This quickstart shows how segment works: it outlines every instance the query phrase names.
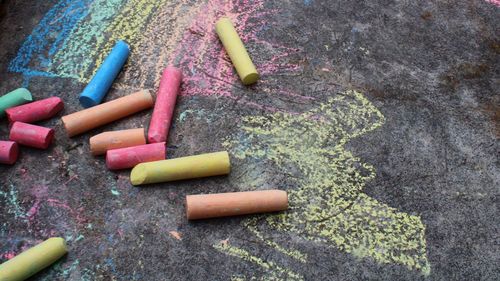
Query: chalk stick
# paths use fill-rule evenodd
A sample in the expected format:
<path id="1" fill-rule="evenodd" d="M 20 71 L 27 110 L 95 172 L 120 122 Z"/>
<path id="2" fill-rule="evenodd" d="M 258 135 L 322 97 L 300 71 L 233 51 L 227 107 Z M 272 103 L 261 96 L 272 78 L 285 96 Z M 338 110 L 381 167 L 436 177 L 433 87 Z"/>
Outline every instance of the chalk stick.
<path id="1" fill-rule="evenodd" d="M 148 143 L 166 142 L 177 97 L 182 78 L 182 74 L 180 70 L 172 66 L 168 66 L 163 72 L 159 87 L 153 112 L 148 132 Z"/>
<path id="2" fill-rule="evenodd" d="M 11 107 L 17 106 L 32 101 L 32 96 L 30 92 L 26 89 L 24 88 L 19 88 L 6 94 L 1 97 L 0 98 L 0 117 L 3 117 L 5 114 L 5 110 Z"/>
<path id="3" fill-rule="evenodd" d="M 18 145 L 16 142 L 10 141 L 0 141 L 0 164 L 14 164 L 16 161 L 18 157 L 19 151 Z"/>
<path id="4" fill-rule="evenodd" d="M 7 109 L 6 112 L 8 118 L 10 122 L 14 122 L 18 121 L 27 123 L 31 123 L 39 121 L 48 119 L 52 117 L 56 114 L 63 109 L 64 105 L 63 101 L 58 97 L 51 97 L 49 98 L 18 106 Z"/>
<path id="5" fill-rule="evenodd" d="M 264 191 L 259 191 L 239 192 L 212 194 L 190 195 L 186 196 L 186 213 L 189 220 L 241 215 L 271 212 L 286 210 L 288 207 L 288 197 L 286 192 L 281 190 L 266 190 Z"/>
<path id="6" fill-rule="evenodd" d="M 115 45 L 109 54 L 103 62 L 89 83 L 80 95 L 79 100 L 83 107 L 88 108 L 100 104 L 106 94 L 125 63 L 128 57 L 130 50 L 128 44 L 125 42 L 120 40 Z"/>
<path id="7" fill-rule="evenodd" d="M 259 75 L 243 43 L 229 18 L 223 17 L 216 22 L 215 29 L 218 36 L 230 58 L 243 84 L 248 85 L 255 83 L 259 79 Z"/>
<path id="8" fill-rule="evenodd" d="M 160 160 L 164 160 L 166 156 L 165 149 L 166 151 L 165 143 L 163 142 L 161 143 L 156 143 L 136 146 L 124 148 L 109 150 L 106 153 L 106 166 L 111 170 L 115 170 L 131 168 L 135 166 L 140 163 L 156 161 Z"/>
<path id="9" fill-rule="evenodd" d="M 107 150 L 129 147 L 141 145 L 146 144 L 146 140 L 145 135 L 144 128 L 133 129 L 123 130 L 104 132 L 100 134 L 94 136 L 90 138 L 90 149 L 93 155 L 100 155 L 105 154 Z"/>
<path id="10" fill-rule="evenodd" d="M 25 251 L 0 265 L 0 281 L 20 281 L 28 278 L 52 264 L 67 253 L 66 241 L 62 238 L 58 237 L 53 237 Z"/>
<path id="11" fill-rule="evenodd" d="M 9 139 L 18 143 L 19 144 L 31 147 L 42 149 L 46 149 L 52 143 L 54 136 L 54 131 L 53 129 L 20 122 L 14 122 L 10 130 Z"/>
<path id="12" fill-rule="evenodd" d="M 84 110 L 61 117 L 62 121 L 69 137 L 77 135 L 98 127 L 109 123 L 130 115 L 148 108 L 152 107 L 154 102 L 152 97 L 148 90 L 144 90 L 137 92 Z"/>
<path id="13" fill-rule="evenodd" d="M 230 162 L 228 153 L 225 150 L 220 152 L 210 153 L 173 159 L 151 162 L 139 164 L 133 168 L 130 178 L 133 185 L 138 185 L 155 183 L 212 176 L 229 174 L 230 168 Z"/>

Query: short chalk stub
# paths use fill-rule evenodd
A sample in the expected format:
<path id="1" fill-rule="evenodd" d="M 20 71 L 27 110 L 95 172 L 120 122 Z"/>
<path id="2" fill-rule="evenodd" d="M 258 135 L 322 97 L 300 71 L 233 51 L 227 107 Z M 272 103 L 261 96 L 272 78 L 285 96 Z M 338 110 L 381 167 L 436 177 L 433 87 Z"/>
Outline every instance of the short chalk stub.
<path id="1" fill-rule="evenodd" d="M 107 56 L 92 79 L 82 92 L 79 98 L 81 104 L 85 109 L 101 103 L 126 61 L 129 55 L 130 51 L 128 44 L 125 42 L 120 40 L 115 45 L 108 56 Z"/>
<path id="2" fill-rule="evenodd" d="M 48 119 L 52 117 L 56 114 L 63 109 L 64 105 L 63 101 L 58 97 L 52 97 L 45 99 L 18 106 L 7 109 L 6 112 L 8 118 L 11 123 L 18 121 L 27 123 L 31 123 L 39 121 Z"/>
<path id="3" fill-rule="evenodd" d="M 43 127 L 29 124 L 21 122 L 14 122 L 11 127 L 10 132 L 9 139 L 18 143 L 19 144 L 31 147 L 42 149 L 47 149 L 52 142 L 54 137 L 54 130 L 50 128 Z"/>
<path id="4" fill-rule="evenodd" d="M 150 162 L 138 164 L 132 169 L 130 177 L 131 183 L 134 185 L 139 185 L 188 179 L 222 175 L 227 175 L 230 171 L 230 161 L 228 153 L 225 150 L 220 152 L 210 153 L 173 159 Z"/>
<path id="5" fill-rule="evenodd" d="M 13 141 L 0 141 L 0 164 L 6 164 L 10 165 L 14 164 L 17 160 L 19 152 L 19 148 L 17 143 Z"/>
<path id="6" fill-rule="evenodd" d="M 145 132 L 144 128 L 138 128 L 136 129 L 131 129 L 114 131 L 104 132 L 100 134 L 94 136 L 89 139 L 91 153 L 95 156 L 105 154 L 109 150 L 142 145 L 146 144 Z"/>
<path id="7" fill-rule="evenodd" d="M 1 264 L 0 265 L 0 281 L 19 281 L 27 279 L 55 262 L 68 252 L 66 242 L 63 238 L 57 237 L 53 237 L 25 251 L 11 259 Z"/>
<path id="8" fill-rule="evenodd" d="M 108 150 L 106 154 L 106 166 L 111 170 L 115 170 L 131 168 L 135 166 L 140 163 L 156 161 L 160 160 L 164 160 L 166 155 L 165 151 L 166 151 L 165 143 L 163 142 L 161 143 L 155 143 L 123 148 L 118 149 Z"/>

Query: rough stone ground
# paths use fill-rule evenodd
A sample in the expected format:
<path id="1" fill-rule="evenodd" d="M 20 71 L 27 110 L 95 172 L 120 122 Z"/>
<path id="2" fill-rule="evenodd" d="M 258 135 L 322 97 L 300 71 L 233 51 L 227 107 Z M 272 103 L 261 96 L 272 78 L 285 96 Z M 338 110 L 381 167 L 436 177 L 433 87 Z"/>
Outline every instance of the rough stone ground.
<path id="1" fill-rule="evenodd" d="M 429 275 L 394 263 L 383 264 L 370 257 L 359 258 L 336 247 L 297 238 L 296 246 L 309 256 L 307 263 L 297 262 L 263 244 L 241 224 L 242 218 L 234 218 L 189 222 L 185 220 L 183 202 L 186 194 L 233 191 L 236 184 L 243 191 L 245 184 L 238 177 L 245 171 L 246 159 L 233 159 L 233 170 L 230 176 L 155 185 L 139 188 L 131 186 L 128 181 L 128 170 L 115 173 L 106 171 L 103 158 L 94 158 L 89 154 L 88 137 L 102 131 L 148 125 L 150 110 L 71 139 L 66 137 L 58 117 L 41 124 L 56 128 L 56 143 L 47 151 L 24 148 L 15 166 L 0 166 L 0 262 L 25 248 L 51 236 L 62 236 L 68 238 L 71 252 L 56 265 L 35 276 L 32 280 L 228 280 L 237 276 L 264 280 L 274 275 L 254 263 L 217 251 L 213 246 L 222 240 L 235 241 L 252 254 L 290 269 L 309 280 L 500 280 L 499 200 L 500 176 L 499 166 L 500 106 L 499 80 L 500 68 L 500 7 L 485 1 L 313 1 L 266 1 L 265 8 L 280 11 L 267 16 L 274 23 L 259 34 L 259 38 L 302 50 L 288 60 L 301 66 L 293 75 L 271 75 L 265 78 L 268 86 L 275 91 L 285 86 L 297 93 L 323 101 L 341 89 L 353 89 L 362 93 L 386 118 L 381 127 L 348 141 L 345 148 L 362 161 L 374 167 L 377 175 L 365 185 L 363 193 L 402 212 L 420 217 L 425 229 L 426 254 L 431 270 Z M 265 111 L 218 96 L 181 96 L 178 100 L 168 146 L 168 158 L 226 149 L 222 144 L 228 136 L 237 136 L 243 115 L 268 115 Z M 0 92 L 5 93 L 23 85 L 23 74 L 8 72 L 8 65 L 26 38 L 55 1 L 6 1 L 0 27 Z M 58 95 L 64 98 L 66 114 L 80 109 L 76 97 L 85 85 L 73 79 L 32 77 L 27 88 L 38 98 Z M 260 93 L 258 87 L 249 89 L 231 88 L 232 95 L 291 112 L 303 112 L 312 108 L 312 104 Z M 255 161 L 267 171 L 258 181 L 262 183 L 271 182 L 278 188 L 293 189 L 270 161 Z M 9 125 L 3 119 L 0 124 L 0 139 L 7 139 Z M 106 99 L 112 99 L 125 94 L 126 90 L 113 89 Z M 253 57 L 266 55 L 249 46 Z M 281 233 L 263 233 L 279 241 Z M 183 240 L 176 239 L 169 231 L 177 231 Z"/>

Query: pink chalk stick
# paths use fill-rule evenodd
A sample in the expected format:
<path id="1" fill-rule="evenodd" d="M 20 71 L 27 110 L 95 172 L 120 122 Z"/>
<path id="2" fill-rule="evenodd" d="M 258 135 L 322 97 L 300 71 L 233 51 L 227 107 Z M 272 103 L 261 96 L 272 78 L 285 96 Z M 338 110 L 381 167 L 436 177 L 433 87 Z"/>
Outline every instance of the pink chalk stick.
<path id="1" fill-rule="evenodd" d="M 10 134 L 9 139 L 18 143 L 22 145 L 28 146 L 36 148 L 45 149 L 50 145 L 53 139 L 54 135 L 54 131 L 53 129 L 29 124 L 21 122 L 14 122 L 10 130 Z"/>
<path id="2" fill-rule="evenodd" d="M 140 163 L 156 161 L 165 159 L 165 141 L 160 143 L 156 143 L 136 146 L 124 148 L 109 150 L 106 153 L 106 166 L 111 170 L 115 170 L 122 169 L 131 168 Z"/>
<path id="3" fill-rule="evenodd" d="M 17 143 L 12 141 L 0 141 L 0 163 L 3 164 L 14 164 L 18 158 L 19 150 Z"/>
<path id="4" fill-rule="evenodd" d="M 45 99 L 22 105 L 10 108 L 6 110 L 6 113 L 10 122 L 14 122 L 18 121 L 28 123 L 30 123 L 51 118 L 63 109 L 64 105 L 63 101 L 58 97 L 52 97 Z"/>
<path id="5" fill-rule="evenodd" d="M 177 96 L 182 78 L 182 74 L 180 70 L 172 66 L 168 66 L 163 72 L 159 87 L 157 96 L 148 132 L 148 142 L 151 143 L 166 142 L 176 101 Z"/>

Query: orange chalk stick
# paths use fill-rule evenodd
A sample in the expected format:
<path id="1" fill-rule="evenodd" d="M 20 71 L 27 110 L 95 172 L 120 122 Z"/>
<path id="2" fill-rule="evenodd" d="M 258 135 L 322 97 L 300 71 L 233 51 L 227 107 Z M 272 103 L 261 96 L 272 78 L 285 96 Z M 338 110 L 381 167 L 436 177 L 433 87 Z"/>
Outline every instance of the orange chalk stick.
<path id="1" fill-rule="evenodd" d="M 90 138 L 90 149 L 93 155 L 101 155 L 106 153 L 106 151 L 114 149 L 143 145 L 146 144 L 146 141 L 144 128 L 133 129 L 123 130 L 104 132 L 100 134 L 94 136 Z"/>
<path id="2" fill-rule="evenodd" d="M 190 195 L 186 196 L 186 211 L 188 220 L 192 220 L 210 218 L 250 214 L 280 211 L 288 209 L 288 197 L 286 192 L 281 190 L 266 190 L 264 191 L 256 191 L 212 194 Z"/>
<path id="3" fill-rule="evenodd" d="M 77 135 L 106 124 L 151 107 L 153 106 L 154 102 L 153 98 L 148 90 L 143 90 L 138 92 L 83 110 L 62 117 L 62 121 L 69 137 Z"/>

